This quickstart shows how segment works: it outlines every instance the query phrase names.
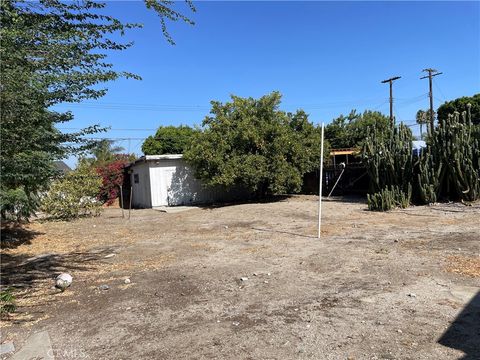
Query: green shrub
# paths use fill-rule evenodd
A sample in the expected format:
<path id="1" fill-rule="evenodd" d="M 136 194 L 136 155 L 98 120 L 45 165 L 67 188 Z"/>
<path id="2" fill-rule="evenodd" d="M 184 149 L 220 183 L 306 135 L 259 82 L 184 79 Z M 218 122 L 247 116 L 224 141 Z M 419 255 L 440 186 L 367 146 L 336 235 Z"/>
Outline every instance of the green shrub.
<path id="1" fill-rule="evenodd" d="M 28 220 L 29 216 L 33 213 L 37 205 L 38 201 L 37 197 L 30 195 L 29 197 L 22 187 L 14 189 L 10 189 L 2 187 L 0 190 L 0 208 L 1 216 L 3 220 L 11 220 L 19 222 L 22 220 Z"/>
<path id="2" fill-rule="evenodd" d="M 102 208 L 102 204 L 97 198 L 102 184 L 102 180 L 93 167 L 89 166 L 86 162 L 81 162 L 75 171 L 67 173 L 64 177 L 54 181 L 46 195 L 42 198 L 41 210 L 55 218 L 64 219 L 71 219 L 83 216 L 98 216 Z"/>

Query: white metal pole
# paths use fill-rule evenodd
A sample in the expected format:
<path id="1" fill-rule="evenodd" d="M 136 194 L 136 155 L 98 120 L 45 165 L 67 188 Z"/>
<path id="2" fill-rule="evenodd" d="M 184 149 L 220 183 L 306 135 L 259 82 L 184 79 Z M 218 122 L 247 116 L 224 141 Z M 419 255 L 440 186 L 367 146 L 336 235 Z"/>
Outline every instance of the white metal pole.
<path id="1" fill-rule="evenodd" d="M 320 240 L 321 234 L 321 220 L 322 206 L 321 208 L 322 200 L 322 194 L 323 166 L 324 144 L 324 123 L 322 123 L 321 132 L 321 143 L 320 164 L 319 185 L 319 199 L 318 220 L 318 237 Z"/>

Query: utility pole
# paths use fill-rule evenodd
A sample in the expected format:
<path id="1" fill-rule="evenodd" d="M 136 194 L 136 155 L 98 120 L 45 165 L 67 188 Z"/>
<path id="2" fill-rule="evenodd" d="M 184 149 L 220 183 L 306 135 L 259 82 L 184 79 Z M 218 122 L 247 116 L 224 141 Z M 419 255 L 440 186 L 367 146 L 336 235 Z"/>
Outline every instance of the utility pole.
<path id="1" fill-rule="evenodd" d="M 393 85 L 392 87 L 393 81 L 394 81 L 401 78 L 400 76 L 396 76 L 386 80 L 381 81 L 381 83 L 389 83 L 390 91 L 390 121 L 393 127 L 394 124 L 393 109 Z"/>
<path id="2" fill-rule="evenodd" d="M 441 74 L 443 73 L 431 68 L 428 68 L 421 71 L 426 72 L 428 72 L 428 75 L 420 78 L 421 79 L 429 78 L 429 89 L 430 109 L 430 120 L 429 133 L 432 134 L 434 129 L 434 121 L 433 100 L 432 79 L 432 78 Z"/>

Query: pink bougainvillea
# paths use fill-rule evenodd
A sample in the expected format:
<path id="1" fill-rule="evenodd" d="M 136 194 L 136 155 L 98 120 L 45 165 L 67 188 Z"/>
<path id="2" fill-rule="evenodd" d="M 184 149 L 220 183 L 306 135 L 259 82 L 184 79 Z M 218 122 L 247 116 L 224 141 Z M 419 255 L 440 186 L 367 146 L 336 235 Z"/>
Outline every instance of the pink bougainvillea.
<path id="1" fill-rule="evenodd" d="M 119 197 L 120 192 L 120 188 L 124 181 L 125 167 L 130 163 L 130 159 L 127 155 L 119 154 L 114 161 L 104 165 L 96 168 L 97 173 L 102 177 L 102 186 L 98 198 L 107 205 L 113 204 L 115 200 Z"/>

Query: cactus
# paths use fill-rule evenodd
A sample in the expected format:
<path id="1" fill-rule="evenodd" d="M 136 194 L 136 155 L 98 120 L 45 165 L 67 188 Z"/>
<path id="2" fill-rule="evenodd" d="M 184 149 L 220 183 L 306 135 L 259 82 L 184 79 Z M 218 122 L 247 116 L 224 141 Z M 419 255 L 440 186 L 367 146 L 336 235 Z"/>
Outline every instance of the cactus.
<path id="1" fill-rule="evenodd" d="M 398 126 L 391 125 L 385 140 L 385 134 L 378 134 L 376 129 L 371 129 L 369 135 L 364 144 L 362 155 L 371 181 L 371 190 L 367 197 L 369 210 L 385 211 L 397 207 L 407 207 L 411 201 L 421 204 L 433 203 L 440 199 L 471 201 L 480 199 L 480 135 L 471 122 L 470 103 L 466 112 L 450 114 L 446 119 L 440 119 L 432 134 L 428 136 L 426 149 L 417 159 L 413 159 L 412 148 L 412 136 L 410 130 L 402 124 Z M 412 196 L 412 187 L 414 191 Z"/>
<path id="2" fill-rule="evenodd" d="M 408 194 L 413 172 L 412 134 L 410 129 L 401 123 L 398 127 L 393 125 L 388 129 L 388 134 L 379 134 L 376 129 L 371 129 L 364 145 L 362 153 L 364 162 L 370 178 L 371 193 L 377 193 L 388 187 L 395 186 L 399 188 L 403 193 Z"/>
<path id="3" fill-rule="evenodd" d="M 450 114 L 446 119 L 440 119 L 438 124 L 434 131 L 427 140 L 427 151 L 419 158 L 419 169 L 417 183 L 420 203 L 434 203 L 437 199 L 444 198 L 452 200 L 473 201 L 480 198 L 480 139 L 474 134 L 474 126 L 471 120 L 470 103 L 466 112 Z"/>
<path id="4" fill-rule="evenodd" d="M 405 208 L 409 206 L 412 193 L 412 188 L 410 184 L 407 187 L 407 192 L 405 192 L 398 186 L 393 186 L 387 187 L 376 193 L 371 194 L 367 194 L 368 209 L 372 211 L 387 211 L 398 207 Z"/>

